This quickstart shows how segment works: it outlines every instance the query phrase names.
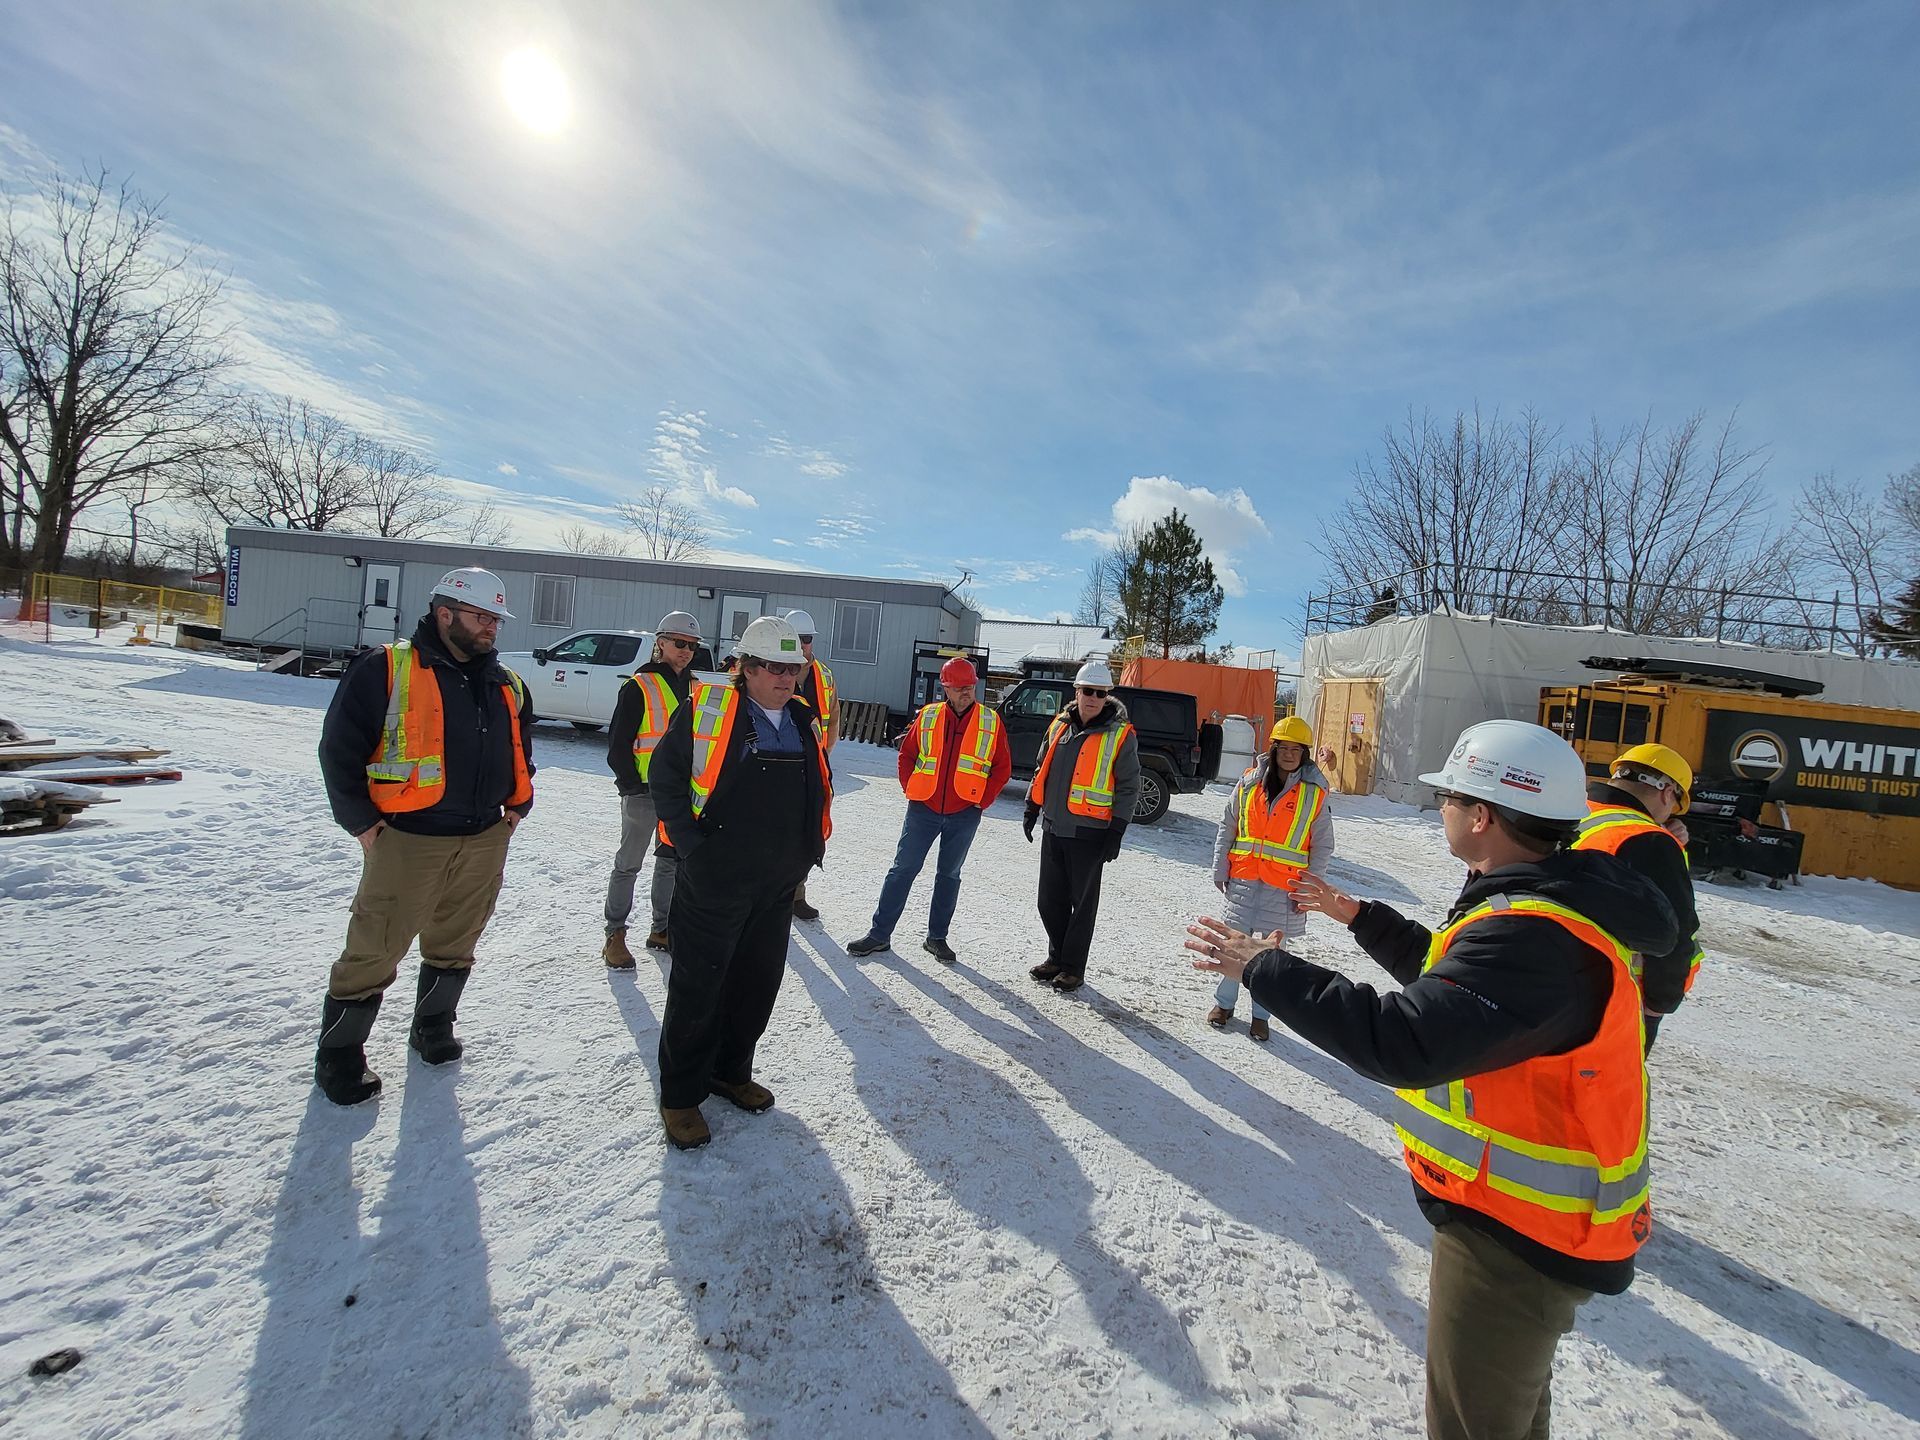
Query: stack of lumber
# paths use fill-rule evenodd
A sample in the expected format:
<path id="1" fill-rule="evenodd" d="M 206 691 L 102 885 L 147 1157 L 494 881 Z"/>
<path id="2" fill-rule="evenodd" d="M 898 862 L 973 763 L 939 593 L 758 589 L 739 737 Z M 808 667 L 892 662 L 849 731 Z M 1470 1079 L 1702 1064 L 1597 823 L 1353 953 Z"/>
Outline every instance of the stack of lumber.
<path id="1" fill-rule="evenodd" d="M 114 802 L 92 787 L 177 780 L 182 776 L 178 769 L 152 763 L 169 752 L 146 746 L 90 744 L 29 737 L 19 727 L 0 720 L 0 835 L 59 830 L 90 807 Z"/>

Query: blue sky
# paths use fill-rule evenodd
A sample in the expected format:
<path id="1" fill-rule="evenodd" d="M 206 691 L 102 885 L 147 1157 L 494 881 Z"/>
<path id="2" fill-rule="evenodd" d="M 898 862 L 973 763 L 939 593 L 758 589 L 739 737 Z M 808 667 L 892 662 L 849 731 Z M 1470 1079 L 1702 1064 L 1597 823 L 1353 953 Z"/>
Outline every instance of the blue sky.
<path id="1" fill-rule="evenodd" d="M 1875 483 L 1920 459 L 1920 5 L 1732 3 L 1493 7 L 1431 3 L 1025 4 L 127 4 L 0 1 L 0 181 L 102 162 L 166 202 L 171 223 L 226 268 L 238 349 L 257 379 L 429 448 L 465 494 L 499 486 L 526 543 L 664 480 L 701 507 L 727 555 L 857 573 L 955 577 L 964 564 L 988 613 L 1044 617 L 1071 610 L 1100 533 L 1178 503 L 1193 513 L 1230 585 L 1219 639 L 1292 651 L 1300 598 L 1321 577 L 1315 531 L 1385 427 L 1412 410 L 1535 408 L 1568 429 L 1735 410 L 1781 496 L 1818 470 Z M 572 121 L 552 136 L 523 125 L 502 96 L 502 58 L 538 46 L 568 77 Z"/>

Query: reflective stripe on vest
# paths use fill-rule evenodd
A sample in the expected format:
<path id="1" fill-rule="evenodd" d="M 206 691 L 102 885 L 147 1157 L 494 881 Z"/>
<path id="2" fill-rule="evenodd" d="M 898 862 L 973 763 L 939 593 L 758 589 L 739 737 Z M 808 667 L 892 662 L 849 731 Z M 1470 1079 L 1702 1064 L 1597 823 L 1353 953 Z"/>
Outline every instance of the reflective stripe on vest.
<path id="1" fill-rule="evenodd" d="M 645 712 L 641 726 L 636 732 L 633 748 L 637 770 L 642 783 L 648 779 L 652 754 L 657 747 L 679 702 L 678 697 L 659 672 L 637 672 L 629 678 L 639 687 L 645 701 Z"/>
<path id="2" fill-rule="evenodd" d="M 1088 736 L 1093 742 L 1080 745 L 1067 800 L 1067 811 L 1087 818 L 1112 821 L 1114 794 L 1113 771 L 1119 748 L 1134 729 L 1129 722 Z M 1064 714 L 1054 719 L 1045 741 L 1045 751 L 1029 788 L 1029 797 L 1035 804 L 1044 804 L 1044 785 L 1054 757 L 1067 732 L 1068 720 Z"/>
<path id="3" fill-rule="evenodd" d="M 688 700 L 692 707 L 692 759 L 690 783 L 693 818 L 700 819 L 716 786 L 730 749 L 730 737 L 740 710 L 739 691 L 730 683 L 699 682 L 693 686 Z M 824 730 L 817 717 L 809 720 L 816 743 L 815 755 L 820 774 L 823 800 L 821 821 L 823 842 L 831 837 L 832 774 L 825 747 Z M 659 840 L 672 845 L 663 821 L 656 826 Z"/>
<path id="4" fill-rule="evenodd" d="M 984 796 L 992 767 L 992 759 L 1001 725 L 999 715 L 978 702 L 971 707 L 955 765 L 953 790 L 965 802 L 977 805 Z M 923 708 L 915 722 L 917 754 L 913 771 L 904 790 L 909 799 L 924 802 L 935 796 L 944 740 L 947 702 L 937 701 Z"/>
<path id="5" fill-rule="evenodd" d="M 814 680 L 814 692 L 819 701 L 816 712 L 823 722 L 829 722 L 834 714 L 837 694 L 831 671 L 821 662 L 816 659 L 807 662 Z M 807 696 L 796 690 L 796 696 L 804 703 L 811 704 Z"/>
<path id="6" fill-rule="evenodd" d="M 1301 781 L 1267 804 L 1262 783 L 1248 782 L 1241 787 L 1236 837 L 1229 851 L 1229 873 L 1233 878 L 1255 880 L 1290 891 L 1309 861 L 1311 830 L 1325 804 L 1325 789 L 1310 782 Z"/>
<path id="7" fill-rule="evenodd" d="M 1625 1259 L 1644 1241 L 1650 1225 L 1647 1100 L 1638 990 L 1628 980 L 1631 951 L 1578 912 L 1532 895 L 1509 900 L 1502 895 L 1476 908 L 1434 936 L 1423 970 L 1439 962 L 1464 927 L 1491 918 L 1527 914 L 1556 923 L 1612 961 L 1616 979 L 1595 1038 L 1565 1054 L 1544 1056 L 1439 1086 L 1396 1090 L 1395 1127 L 1416 1183 L 1437 1197 L 1472 1208 L 1561 1253 L 1585 1259 Z M 1554 1144 L 1554 1138 L 1585 1140 L 1585 1145 Z M 1521 1134 L 1518 1127 L 1530 1121 L 1539 1128 Z"/>
<path id="8" fill-rule="evenodd" d="M 1573 849 L 1597 851 L 1617 856 L 1621 845 L 1640 834 L 1657 833 L 1678 845 L 1678 837 L 1637 810 L 1589 801 L 1589 815 L 1580 822 Z M 1696 935 L 1696 946 L 1691 956 L 1683 993 L 1690 992 L 1705 956 Z M 1630 967 L 1637 984 L 1643 978 L 1644 957 L 1635 953 Z M 1686 847 L 1680 846 L 1683 860 L 1687 855 Z"/>
<path id="9" fill-rule="evenodd" d="M 382 813 L 402 813 L 430 808 L 441 800 L 445 790 L 444 711 L 440 688 L 410 640 L 400 640 L 386 646 L 388 699 L 377 749 L 365 767 L 370 799 Z M 504 802 L 508 807 L 526 803 L 533 795 L 519 719 L 525 696 L 523 681 L 511 670 L 505 670 L 506 680 L 501 687 L 508 711 L 514 787 Z"/>

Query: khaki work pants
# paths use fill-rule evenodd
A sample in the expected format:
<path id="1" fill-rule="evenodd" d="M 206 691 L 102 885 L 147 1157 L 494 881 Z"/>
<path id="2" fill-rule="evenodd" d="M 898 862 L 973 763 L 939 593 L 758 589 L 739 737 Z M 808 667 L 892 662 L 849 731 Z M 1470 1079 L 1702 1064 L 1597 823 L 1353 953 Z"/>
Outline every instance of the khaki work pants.
<path id="1" fill-rule="evenodd" d="M 366 998 L 384 991 L 395 979 L 400 961 L 418 937 L 423 962 L 442 969 L 465 969 L 474 964 L 474 948 L 493 912 L 502 883 L 511 827 L 504 819 L 478 835 L 466 837 L 424 836 L 385 827 L 363 854 L 363 872 L 352 905 L 345 947 L 330 973 L 329 993 L 340 1001 Z"/>
<path id="2" fill-rule="evenodd" d="M 1426 1411 L 1429 1440 L 1548 1440 L 1552 1362 L 1559 1339 L 1573 1328 L 1576 1309 L 1593 1293 L 1544 1275 L 1494 1239 L 1456 1220 L 1436 1230 L 1430 1273 Z"/>

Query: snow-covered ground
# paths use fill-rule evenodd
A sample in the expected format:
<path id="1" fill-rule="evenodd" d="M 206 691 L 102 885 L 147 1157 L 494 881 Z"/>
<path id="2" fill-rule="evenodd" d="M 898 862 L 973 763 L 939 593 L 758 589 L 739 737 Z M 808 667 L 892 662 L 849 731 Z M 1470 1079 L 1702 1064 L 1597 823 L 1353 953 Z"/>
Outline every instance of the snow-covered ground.
<path id="1" fill-rule="evenodd" d="M 927 875 L 888 953 L 856 964 L 838 944 L 864 930 L 902 813 L 890 751 L 841 745 L 835 837 L 759 1064 L 780 1105 L 757 1118 L 712 1101 L 713 1145 L 684 1155 L 663 1146 L 651 1078 L 665 983 L 657 964 L 609 975 L 598 958 L 598 913 L 617 815 L 601 737 L 541 726 L 537 810 L 515 841 L 505 894 L 461 1010 L 467 1060 L 434 1072 L 404 1051 L 407 969 L 370 1048 L 387 1090 L 377 1103 L 342 1112 L 315 1098 L 308 1079 L 320 997 L 358 868 L 355 845 L 330 824 L 312 755 L 329 686 L 163 650 L 0 639 L 0 709 L 39 734 L 169 746 L 184 781 L 116 791 L 120 801 L 54 835 L 0 839 L 0 1435 L 139 1436 L 1414 1436 L 1420 1433 L 1427 1235 L 1383 1117 L 1385 1095 L 1278 1031 L 1267 1048 L 1202 1024 L 1211 986 L 1181 960 L 1182 924 L 1212 898 L 1205 868 L 1220 797 L 1183 797 L 1111 867 L 1089 986 L 1070 998 L 1034 986 L 1036 853 L 1019 835 L 1019 786 L 986 819 L 967 871 L 951 969 L 917 952 Z M 1813 880 L 1797 890 L 1703 888 L 1707 970 L 1654 1053 L 1657 1229 L 1631 1293 L 1593 1301 L 1559 1355 L 1554 1414 L 1560 1436 L 1882 1437 L 1920 1434 L 1920 1114 L 1920 896 L 1861 882 Z M 1433 817 L 1375 800 L 1339 801 L 1336 880 L 1431 917 L 1458 883 Z M 1376 973 L 1342 934 L 1316 919 L 1303 948 L 1359 976 Z M 28 1379 L 31 1359 L 69 1345 L 87 1358 L 63 1377 Z"/>

